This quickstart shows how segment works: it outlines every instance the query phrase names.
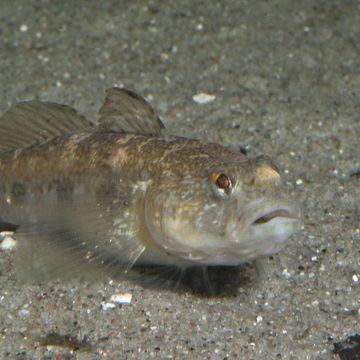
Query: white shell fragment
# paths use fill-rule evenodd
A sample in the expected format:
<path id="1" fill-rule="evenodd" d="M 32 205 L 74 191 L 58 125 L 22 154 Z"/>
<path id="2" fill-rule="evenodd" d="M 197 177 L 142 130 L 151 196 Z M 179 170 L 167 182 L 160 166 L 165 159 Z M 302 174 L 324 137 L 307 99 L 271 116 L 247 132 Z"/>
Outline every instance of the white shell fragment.
<path id="1" fill-rule="evenodd" d="M 286 269 L 285 269 L 282 271 L 282 275 L 286 278 L 288 279 L 291 278 L 291 273 Z"/>
<path id="2" fill-rule="evenodd" d="M 206 93 L 198 93 L 192 97 L 193 101 L 199 104 L 205 104 L 213 102 L 215 100 L 216 96 L 212 94 Z"/>
<path id="3" fill-rule="evenodd" d="M 113 294 L 110 299 L 111 302 L 125 304 L 130 304 L 132 299 L 132 294 L 130 293 L 126 293 L 124 294 Z"/>
<path id="4" fill-rule="evenodd" d="M 130 304 L 132 299 L 132 294 L 130 293 L 125 293 L 123 294 L 113 294 L 108 302 L 102 302 L 101 304 L 101 308 L 104 310 L 113 309 L 117 307 L 116 303 L 117 304 Z"/>
<path id="5" fill-rule="evenodd" d="M 101 307 L 103 310 L 107 310 L 116 308 L 116 304 L 109 302 L 103 302 L 101 303 Z"/>
<path id="6" fill-rule="evenodd" d="M 12 238 L 13 232 L 4 232 L 0 233 L 0 250 L 5 251 L 12 251 L 16 246 L 16 241 L 13 236 Z"/>

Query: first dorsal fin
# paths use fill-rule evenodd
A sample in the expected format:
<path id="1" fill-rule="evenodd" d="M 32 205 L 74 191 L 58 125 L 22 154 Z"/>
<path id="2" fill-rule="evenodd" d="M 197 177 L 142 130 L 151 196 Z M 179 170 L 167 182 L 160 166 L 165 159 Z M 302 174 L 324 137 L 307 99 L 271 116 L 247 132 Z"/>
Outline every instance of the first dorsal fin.
<path id="1" fill-rule="evenodd" d="M 21 148 L 45 141 L 54 137 L 69 133 L 73 133 L 81 130 L 88 129 L 94 125 L 83 116 L 79 114 L 72 108 L 67 106 L 49 102 L 31 101 L 19 103 L 6 112 L 0 119 L 0 152 L 4 152 Z"/>
<path id="2" fill-rule="evenodd" d="M 152 135 L 161 135 L 165 127 L 153 109 L 144 98 L 132 91 L 124 88 L 107 88 L 105 101 L 99 112 L 99 128 L 108 131 L 112 131 L 130 133 Z"/>

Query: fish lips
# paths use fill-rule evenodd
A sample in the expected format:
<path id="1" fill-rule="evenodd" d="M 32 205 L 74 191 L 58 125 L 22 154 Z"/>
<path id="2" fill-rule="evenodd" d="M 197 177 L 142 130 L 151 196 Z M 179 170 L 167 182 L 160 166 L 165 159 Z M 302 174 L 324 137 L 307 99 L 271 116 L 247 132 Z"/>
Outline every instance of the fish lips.
<path id="1" fill-rule="evenodd" d="M 257 225 L 265 224 L 272 221 L 274 219 L 279 218 L 283 218 L 294 219 L 298 220 L 299 217 L 297 212 L 290 208 L 282 207 L 278 207 L 280 208 L 272 208 L 263 212 L 262 212 L 255 217 L 255 220 L 252 221 L 252 225 L 256 226 Z"/>
<path id="2" fill-rule="evenodd" d="M 238 219 L 238 223 L 233 223 L 228 229 L 228 236 L 234 240 L 234 251 L 233 255 L 237 254 L 238 258 L 244 262 L 256 259 L 257 257 L 268 256 L 273 254 L 283 249 L 287 239 L 300 228 L 301 223 L 299 210 L 293 206 L 287 203 L 264 207 L 258 203 L 249 207 Z"/>

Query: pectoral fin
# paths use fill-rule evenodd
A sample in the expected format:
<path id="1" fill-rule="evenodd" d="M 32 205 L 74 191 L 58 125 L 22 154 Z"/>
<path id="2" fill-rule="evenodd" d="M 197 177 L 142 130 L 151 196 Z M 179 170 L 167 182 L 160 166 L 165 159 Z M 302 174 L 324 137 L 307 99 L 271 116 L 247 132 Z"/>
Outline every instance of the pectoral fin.
<path id="1" fill-rule="evenodd" d="M 15 257 L 16 268 L 21 278 L 28 280 L 44 281 L 57 278 L 66 280 L 82 276 L 98 277 L 100 273 L 114 276 L 120 275 L 132 267 L 145 249 L 144 245 L 136 239 L 136 231 L 123 231 L 119 228 L 113 226 L 123 210 L 119 207 L 113 207 L 109 199 L 90 199 L 81 197 L 71 199 L 55 205 L 47 204 L 46 209 L 35 209 L 32 221 L 21 225 L 15 235 L 17 242 Z"/>

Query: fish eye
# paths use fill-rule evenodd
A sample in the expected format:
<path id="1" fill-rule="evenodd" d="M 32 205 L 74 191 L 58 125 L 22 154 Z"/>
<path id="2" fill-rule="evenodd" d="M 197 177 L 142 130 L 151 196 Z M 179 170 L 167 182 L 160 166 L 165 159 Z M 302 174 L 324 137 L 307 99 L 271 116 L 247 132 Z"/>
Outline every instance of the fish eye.
<path id="1" fill-rule="evenodd" d="M 211 178 L 212 183 L 222 192 L 229 194 L 231 190 L 232 184 L 231 180 L 226 174 L 219 172 L 216 171 L 212 173 L 210 178 Z"/>

